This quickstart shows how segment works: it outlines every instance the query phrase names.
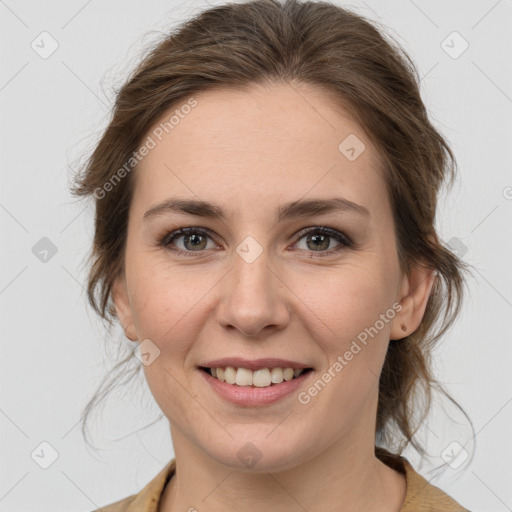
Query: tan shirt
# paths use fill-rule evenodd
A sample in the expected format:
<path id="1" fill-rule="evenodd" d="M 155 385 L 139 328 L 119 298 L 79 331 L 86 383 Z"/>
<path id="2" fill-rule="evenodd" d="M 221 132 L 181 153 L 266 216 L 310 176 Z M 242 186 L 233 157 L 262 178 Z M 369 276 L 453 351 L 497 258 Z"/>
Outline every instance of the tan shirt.
<path id="1" fill-rule="evenodd" d="M 440 489 L 428 483 L 428 481 L 415 471 L 405 457 L 400 457 L 391 465 L 405 475 L 407 487 L 405 499 L 400 512 L 470 512 L 465 508 L 461 506 Z M 160 499 L 163 493 L 167 481 L 173 476 L 175 469 L 175 459 L 172 459 L 140 492 L 96 510 L 93 512 L 157 512 Z"/>

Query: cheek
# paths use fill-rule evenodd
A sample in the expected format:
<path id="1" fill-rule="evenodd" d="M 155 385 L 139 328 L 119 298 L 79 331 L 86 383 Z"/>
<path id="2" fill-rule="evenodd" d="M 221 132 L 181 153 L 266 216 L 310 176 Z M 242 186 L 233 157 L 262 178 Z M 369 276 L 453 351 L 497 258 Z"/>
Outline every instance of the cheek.
<path id="1" fill-rule="evenodd" d="M 153 258 L 142 255 L 132 257 L 130 272 L 130 293 L 132 310 L 135 324 L 140 336 L 157 339 L 163 342 L 167 339 L 175 337 L 174 331 L 182 330 L 188 316 L 194 315 L 194 311 L 216 283 L 211 274 L 203 273 L 200 279 L 191 267 L 175 267 L 162 258 Z"/>
<path id="2" fill-rule="evenodd" d="M 348 339 L 355 339 L 360 334 L 371 328 L 392 306 L 393 296 L 393 288 L 391 278 L 386 276 L 387 271 L 376 262 L 371 263 L 363 262 L 360 264 L 348 265 L 336 272 L 332 272 L 320 287 L 312 281 L 309 289 L 315 291 L 310 294 L 310 299 L 304 302 L 315 304 L 315 309 L 330 333 L 331 338 L 335 337 L 346 343 Z M 390 328 L 390 322 L 384 323 L 379 322 L 377 326 L 380 337 L 386 338 Z"/>
<path id="3" fill-rule="evenodd" d="M 201 328 L 200 319 L 204 314 L 205 295 L 212 286 L 207 279 L 192 278 L 191 272 L 171 266 L 168 262 L 152 261 L 146 256 L 147 260 L 132 258 L 130 293 L 135 324 L 140 340 L 148 339 L 158 347 L 159 353 L 151 364 L 143 365 L 143 369 L 147 383 L 155 400 L 166 415 L 179 425 L 186 417 L 188 422 L 195 421 L 195 417 L 200 418 L 201 413 L 191 406 L 189 393 L 184 392 L 183 383 L 186 382 L 188 370 L 187 362 L 195 341 L 199 336 Z"/>
<path id="4" fill-rule="evenodd" d="M 383 274 L 378 265 L 372 267 L 367 265 L 359 267 L 353 265 L 345 271 L 340 271 L 327 281 L 322 291 L 323 301 L 319 299 L 315 309 L 322 320 L 321 330 L 316 330 L 315 339 L 327 356 L 327 363 L 317 378 L 327 384 L 315 383 L 306 392 L 310 395 L 309 411 L 315 410 L 320 416 L 327 410 L 334 426 L 328 427 L 331 436 L 335 436 L 339 427 L 350 429 L 361 415 L 367 413 L 371 415 L 378 391 L 378 382 L 388 345 L 391 323 L 395 313 L 392 307 L 392 297 Z M 317 285 L 315 296 L 319 295 L 319 289 Z"/>
<path id="5" fill-rule="evenodd" d="M 341 422 L 345 416 L 356 417 L 378 389 L 378 377 L 381 371 L 389 341 L 389 334 L 395 311 L 392 307 L 393 299 L 392 271 L 379 261 L 369 258 L 359 264 L 348 265 L 330 276 L 322 287 L 310 288 L 316 300 L 315 310 L 322 321 L 321 329 L 316 331 L 315 339 L 327 355 L 328 365 L 319 378 L 330 381 L 328 392 L 319 397 L 318 405 L 322 404 L 328 409 L 334 401 L 338 405 L 331 413 Z"/>

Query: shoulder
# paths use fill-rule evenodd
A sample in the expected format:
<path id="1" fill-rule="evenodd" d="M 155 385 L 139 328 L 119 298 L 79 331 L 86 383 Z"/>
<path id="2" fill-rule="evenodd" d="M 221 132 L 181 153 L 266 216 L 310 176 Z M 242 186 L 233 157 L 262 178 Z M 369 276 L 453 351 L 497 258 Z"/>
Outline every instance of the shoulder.
<path id="1" fill-rule="evenodd" d="M 137 495 L 135 494 L 130 496 L 102 507 L 93 511 L 94 512 L 127 512 L 129 507 L 133 502 Z"/>
<path id="2" fill-rule="evenodd" d="M 433 485 L 421 475 L 417 473 L 409 462 L 405 457 L 394 454 L 381 447 L 377 447 L 375 452 L 377 457 L 384 463 L 398 472 L 403 474 L 406 480 L 406 494 L 401 508 L 399 512 L 471 512 L 458 503 L 441 489 Z"/>
<path id="3" fill-rule="evenodd" d="M 425 478 L 415 471 L 409 462 L 404 457 L 403 462 L 406 473 L 407 489 L 406 496 L 400 512 L 471 512 L 457 502 L 441 489 L 429 483 Z"/>
<path id="4" fill-rule="evenodd" d="M 156 512 L 166 484 L 175 472 L 175 458 L 168 462 L 152 480 L 139 492 L 94 510 L 93 512 Z"/>

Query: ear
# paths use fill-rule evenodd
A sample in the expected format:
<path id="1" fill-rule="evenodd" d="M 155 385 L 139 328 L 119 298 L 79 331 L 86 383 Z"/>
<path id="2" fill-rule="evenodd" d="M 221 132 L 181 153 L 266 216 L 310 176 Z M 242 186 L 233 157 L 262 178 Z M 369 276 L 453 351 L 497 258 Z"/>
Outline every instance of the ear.
<path id="1" fill-rule="evenodd" d="M 410 276 L 404 276 L 401 287 L 400 294 L 400 304 L 402 308 L 397 314 L 393 320 L 390 335 L 390 339 L 395 340 L 401 339 L 413 333 L 421 323 L 434 282 L 437 277 L 437 273 L 434 269 L 428 268 L 421 264 L 417 264 L 411 271 Z M 406 328 L 406 332 L 401 328 L 404 324 Z"/>
<path id="2" fill-rule="evenodd" d="M 138 341 L 137 333 L 135 327 L 128 294 L 124 273 L 121 273 L 114 282 L 112 289 L 112 298 L 115 306 L 116 314 L 124 330 L 126 337 L 132 341 Z"/>

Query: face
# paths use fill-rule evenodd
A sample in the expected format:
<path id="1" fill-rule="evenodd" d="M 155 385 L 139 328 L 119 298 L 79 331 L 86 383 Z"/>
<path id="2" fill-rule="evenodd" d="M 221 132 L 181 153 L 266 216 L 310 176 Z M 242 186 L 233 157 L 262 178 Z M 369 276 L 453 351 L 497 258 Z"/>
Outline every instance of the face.
<path id="1" fill-rule="evenodd" d="M 159 130 L 148 133 L 156 143 L 136 169 L 134 194 L 130 209 L 123 275 L 115 282 L 114 297 L 117 313 L 128 337 L 141 343 L 141 352 L 147 353 L 143 367 L 151 392 L 183 444 L 230 467 L 250 469 L 247 458 L 258 459 L 258 471 L 290 468 L 335 448 L 374 443 L 379 376 L 390 338 L 403 338 L 402 322 L 412 331 L 420 321 L 432 282 L 421 278 L 415 283 L 400 274 L 391 207 L 375 147 L 362 129 L 327 93 L 304 86 L 277 85 L 264 87 L 254 85 L 242 92 L 224 89 L 194 95 L 197 104 L 162 136 Z M 224 375 L 244 385 L 221 382 L 203 368 L 233 366 Z M 176 207 L 176 200 L 206 202 L 214 207 Z M 307 370 L 289 382 L 288 367 Z M 161 118 L 169 120 L 174 110 Z"/>

